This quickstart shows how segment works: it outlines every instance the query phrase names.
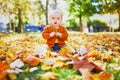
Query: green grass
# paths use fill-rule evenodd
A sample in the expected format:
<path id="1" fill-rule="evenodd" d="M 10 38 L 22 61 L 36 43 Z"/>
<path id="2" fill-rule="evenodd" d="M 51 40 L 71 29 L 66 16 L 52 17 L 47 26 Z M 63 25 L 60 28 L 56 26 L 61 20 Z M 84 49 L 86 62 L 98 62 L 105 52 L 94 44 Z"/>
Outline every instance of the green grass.
<path id="1" fill-rule="evenodd" d="M 57 69 L 53 69 L 52 72 L 54 72 L 58 74 L 59 75 L 56 80 L 68 80 L 72 78 L 72 79 L 77 80 L 82 80 L 80 75 L 75 69 L 63 68 L 55 68 Z"/>
<path id="2" fill-rule="evenodd" d="M 115 70 L 114 68 L 110 68 L 109 65 L 111 63 L 107 63 L 106 66 L 106 70 L 110 72 L 112 75 L 113 73 L 114 79 L 115 80 L 120 80 L 120 71 Z"/>
<path id="3" fill-rule="evenodd" d="M 31 72 L 22 72 L 18 74 L 16 74 L 17 78 L 16 80 L 24 80 L 26 78 L 30 78 L 28 79 L 33 78 L 35 78 L 35 80 L 40 80 L 39 74 L 43 74 L 44 72 L 45 71 L 41 70 L 41 65 L 39 64 L 40 65 L 36 66 L 38 69 L 38 70 Z M 28 68 L 29 68 L 31 67 L 27 64 L 26 64 L 20 69 L 24 70 Z M 7 80 L 11 80 L 9 77 Z"/>

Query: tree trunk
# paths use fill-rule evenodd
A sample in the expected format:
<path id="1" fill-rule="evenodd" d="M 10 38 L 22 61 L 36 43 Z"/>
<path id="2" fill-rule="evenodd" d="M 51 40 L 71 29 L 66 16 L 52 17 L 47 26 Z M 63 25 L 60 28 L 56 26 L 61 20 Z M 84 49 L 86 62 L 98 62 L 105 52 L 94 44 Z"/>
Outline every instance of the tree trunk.
<path id="1" fill-rule="evenodd" d="M 19 20 L 18 25 L 18 32 L 22 32 L 22 20 L 21 13 L 21 9 L 18 9 L 18 22 Z"/>
<path id="2" fill-rule="evenodd" d="M 82 20 L 82 15 L 80 13 L 79 17 L 80 27 L 80 32 L 83 32 Z"/>
<path id="3" fill-rule="evenodd" d="M 12 30 L 11 19 L 9 21 L 9 30 Z"/>
<path id="4" fill-rule="evenodd" d="M 119 24 L 118 31 L 120 31 L 120 11 L 118 12 L 119 20 Z"/>
<path id="5" fill-rule="evenodd" d="M 15 27 L 16 27 L 14 22 L 13 27 L 13 31 L 15 32 L 16 31 Z"/>
<path id="6" fill-rule="evenodd" d="M 48 25 L 48 6 L 49 0 L 46 0 L 46 25 Z"/>

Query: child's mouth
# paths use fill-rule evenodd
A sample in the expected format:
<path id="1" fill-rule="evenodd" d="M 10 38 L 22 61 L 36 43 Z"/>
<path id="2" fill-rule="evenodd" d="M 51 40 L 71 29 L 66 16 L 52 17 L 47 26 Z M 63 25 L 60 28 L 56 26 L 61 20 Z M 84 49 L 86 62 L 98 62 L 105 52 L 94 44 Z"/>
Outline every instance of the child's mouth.
<path id="1" fill-rule="evenodd" d="M 53 24 L 58 24 L 56 22 Z"/>

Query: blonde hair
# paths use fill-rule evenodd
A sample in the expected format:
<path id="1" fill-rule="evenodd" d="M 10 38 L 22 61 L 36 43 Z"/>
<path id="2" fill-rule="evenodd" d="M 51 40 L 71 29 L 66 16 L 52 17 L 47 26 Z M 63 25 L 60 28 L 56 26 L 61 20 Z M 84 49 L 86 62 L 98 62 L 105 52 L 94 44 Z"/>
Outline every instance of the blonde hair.
<path id="1" fill-rule="evenodd" d="M 54 10 L 48 15 L 50 16 L 55 13 L 57 13 L 61 15 L 62 18 L 63 16 L 62 12 L 58 11 L 60 10 Z"/>

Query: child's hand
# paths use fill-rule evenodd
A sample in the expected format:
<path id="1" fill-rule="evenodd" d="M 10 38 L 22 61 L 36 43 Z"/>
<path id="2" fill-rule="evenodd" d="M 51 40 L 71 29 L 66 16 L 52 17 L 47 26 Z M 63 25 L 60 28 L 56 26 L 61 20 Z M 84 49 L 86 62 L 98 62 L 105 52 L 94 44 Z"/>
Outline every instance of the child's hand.
<path id="1" fill-rule="evenodd" d="M 56 32 L 56 36 L 58 37 L 62 37 L 62 34 L 58 32 Z"/>
<path id="2" fill-rule="evenodd" d="M 53 37 L 55 34 L 55 32 L 51 32 L 50 35 L 50 37 Z"/>

